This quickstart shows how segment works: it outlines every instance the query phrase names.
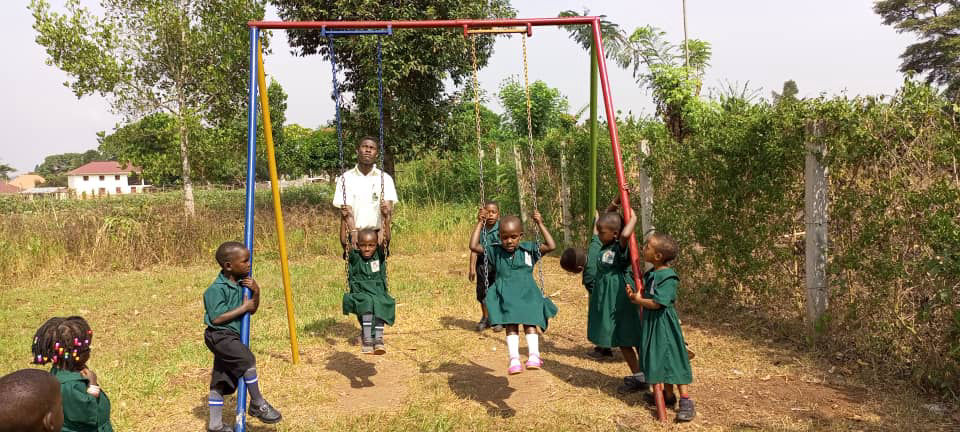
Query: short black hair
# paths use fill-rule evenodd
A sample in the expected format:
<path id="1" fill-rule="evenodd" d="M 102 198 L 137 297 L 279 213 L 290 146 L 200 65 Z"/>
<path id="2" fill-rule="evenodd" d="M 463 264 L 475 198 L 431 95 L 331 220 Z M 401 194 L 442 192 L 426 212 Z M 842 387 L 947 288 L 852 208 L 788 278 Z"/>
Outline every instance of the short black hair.
<path id="1" fill-rule="evenodd" d="M 362 143 L 366 141 L 370 141 L 379 146 L 379 142 L 377 138 L 367 135 L 369 136 L 364 136 L 359 139 L 357 143 L 357 147 L 359 147 Z"/>
<path id="2" fill-rule="evenodd" d="M 56 409 L 63 409 L 56 406 L 56 402 L 60 395 L 60 386 L 56 378 L 48 372 L 37 369 L 22 369 L 0 377 L 0 394 L 4 394 L 4 403 L 0 405 L 0 432 L 8 432 L 28 430 L 37 430 L 37 426 L 43 423 L 46 415 Z"/>
<path id="3" fill-rule="evenodd" d="M 514 215 L 509 215 L 501 218 L 500 223 L 500 232 L 503 233 L 510 225 L 516 224 L 520 229 L 522 233 L 523 230 L 523 225 L 522 221 L 518 216 Z"/>
<path id="4" fill-rule="evenodd" d="M 361 241 L 359 240 L 365 237 L 364 236 L 372 235 L 374 237 L 374 241 L 378 240 L 377 239 L 377 231 L 369 228 L 365 228 L 358 231 L 357 236 L 357 241 Z"/>
<path id="5" fill-rule="evenodd" d="M 51 363 L 58 368 L 73 371 L 81 371 L 85 365 L 85 360 L 81 360 L 81 355 L 90 351 L 93 335 L 91 328 L 85 319 L 79 316 L 72 316 L 67 318 L 55 317 L 48 320 L 36 331 L 32 347 L 33 363 L 39 365 Z"/>
<path id="6" fill-rule="evenodd" d="M 229 261 L 232 259 L 237 250 L 241 250 L 245 248 L 244 244 L 236 241 L 228 241 L 221 244 L 217 249 L 215 256 L 217 262 L 222 267 Z"/>
<path id="7" fill-rule="evenodd" d="M 623 221 L 622 217 L 619 213 L 615 212 L 605 212 L 600 214 L 597 221 L 597 227 L 611 228 L 615 230 L 620 230 L 623 226 Z"/>
<path id="8" fill-rule="evenodd" d="M 498 211 L 500 207 L 498 202 L 494 200 L 488 200 L 483 203 L 483 207 L 490 206 L 488 205 L 493 205 L 497 207 Z"/>
<path id="9" fill-rule="evenodd" d="M 663 233 L 656 232 L 650 235 L 650 240 L 656 240 L 653 244 L 656 251 L 662 255 L 664 264 L 668 264 L 678 256 L 679 248 L 678 244 L 670 235 Z"/>
<path id="10" fill-rule="evenodd" d="M 580 273 L 585 265 L 586 263 L 586 257 L 585 253 L 582 249 L 574 248 L 568 248 L 561 254 L 560 263 L 561 267 L 565 270 L 572 273 Z"/>

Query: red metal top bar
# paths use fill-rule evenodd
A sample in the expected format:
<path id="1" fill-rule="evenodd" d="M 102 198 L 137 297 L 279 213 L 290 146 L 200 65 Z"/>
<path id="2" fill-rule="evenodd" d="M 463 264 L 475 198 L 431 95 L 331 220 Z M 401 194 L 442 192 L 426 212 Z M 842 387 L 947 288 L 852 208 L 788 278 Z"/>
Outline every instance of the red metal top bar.
<path id="1" fill-rule="evenodd" d="M 522 19 L 503 19 L 481 20 L 468 19 L 464 20 L 436 20 L 414 21 L 248 21 L 248 27 L 256 27 L 261 29 L 328 28 L 332 29 L 341 28 L 385 28 L 389 26 L 393 28 L 428 28 L 461 27 L 540 26 L 590 24 L 600 18 L 593 16 L 585 16 L 583 17 L 565 17 Z"/>

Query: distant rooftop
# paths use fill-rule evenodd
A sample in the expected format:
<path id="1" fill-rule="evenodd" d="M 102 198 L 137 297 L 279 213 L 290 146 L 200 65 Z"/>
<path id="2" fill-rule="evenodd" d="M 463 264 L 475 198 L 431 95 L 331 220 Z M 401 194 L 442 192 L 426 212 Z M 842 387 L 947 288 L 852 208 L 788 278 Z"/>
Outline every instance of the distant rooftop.
<path id="1" fill-rule="evenodd" d="M 132 172 L 141 173 L 141 168 L 130 165 L 123 167 L 116 161 L 94 161 L 75 169 L 67 173 L 68 176 L 83 175 L 105 175 L 128 174 Z"/>
<path id="2" fill-rule="evenodd" d="M 0 194 L 12 194 L 19 193 L 20 189 L 17 187 L 8 183 L 4 182 L 0 182 Z"/>

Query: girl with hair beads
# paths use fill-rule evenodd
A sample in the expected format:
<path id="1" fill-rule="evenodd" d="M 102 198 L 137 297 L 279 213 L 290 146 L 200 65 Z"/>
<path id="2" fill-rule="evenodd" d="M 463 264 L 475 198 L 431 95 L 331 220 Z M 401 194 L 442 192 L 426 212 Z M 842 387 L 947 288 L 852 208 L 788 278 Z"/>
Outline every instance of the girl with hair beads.
<path id="1" fill-rule="evenodd" d="M 52 364 L 51 374 L 59 381 L 61 389 L 64 421 L 62 432 L 113 432 L 110 420 L 110 400 L 98 385 L 97 375 L 86 366 L 90 356 L 93 333 L 85 319 L 76 315 L 65 318 L 57 317 L 50 319 L 37 330 L 32 348 L 33 363 L 40 365 Z"/>
<path id="2" fill-rule="evenodd" d="M 478 220 L 470 241 L 470 250 L 478 254 L 485 253 L 489 262 L 496 268 L 496 282 L 489 288 L 485 300 L 491 325 L 503 325 L 506 329 L 509 361 L 508 372 L 513 375 L 522 372 L 524 368 L 520 362 L 519 349 L 519 331 L 522 324 L 528 346 L 527 369 L 540 369 L 543 363 L 540 357 L 538 327 L 546 331 L 548 319 L 556 315 L 558 309 L 551 300 L 543 295 L 533 278 L 533 266 L 543 255 L 556 249 L 554 240 L 544 224 L 539 211 L 534 211 L 532 218 L 543 235 L 544 243 L 522 242 L 523 224 L 518 216 L 505 216 L 500 223 L 500 244 L 483 246 L 480 241 L 484 226 L 488 218 L 485 210 L 481 210 Z"/>

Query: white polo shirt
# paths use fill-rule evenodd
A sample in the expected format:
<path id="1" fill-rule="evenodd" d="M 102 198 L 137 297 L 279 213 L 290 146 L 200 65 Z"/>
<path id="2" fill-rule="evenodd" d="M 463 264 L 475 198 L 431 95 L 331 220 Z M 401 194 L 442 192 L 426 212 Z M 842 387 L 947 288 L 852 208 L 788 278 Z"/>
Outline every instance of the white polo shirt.
<path id="1" fill-rule="evenodd" d="M 369 228 L 378 230 L 381 226 L 379 205 L 381 190 L 381 173 L 383 177 L 383 190 L 384 200 L 396 203 L 398 199 L 393 179 L 389 174 L 384 173 L 374 165 L 367 175 L 362 174 L 356 166 L 337 178 L 332 204 L 338 208 L 344 205 L 343 178 L 346 178 L 346 202 L 353 210 L 356 229 Z"/>

